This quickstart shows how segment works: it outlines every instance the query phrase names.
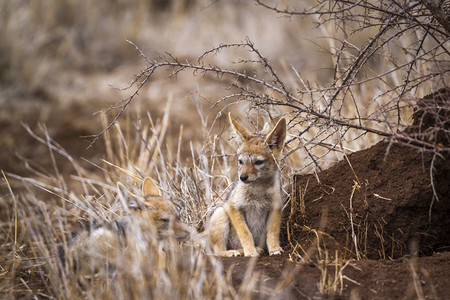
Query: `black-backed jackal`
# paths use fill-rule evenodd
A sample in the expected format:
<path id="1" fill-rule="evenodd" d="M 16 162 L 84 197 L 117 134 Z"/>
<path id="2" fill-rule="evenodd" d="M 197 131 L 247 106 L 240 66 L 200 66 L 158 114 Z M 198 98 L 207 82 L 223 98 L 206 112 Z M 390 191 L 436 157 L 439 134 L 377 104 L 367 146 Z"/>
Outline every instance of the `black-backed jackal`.
<path id="1" fill-rule="evenodd" d="M 257 247 L 267 248 L 270 255 L 280 254 L 282 250 L 279 242 L 282 202 L 279 163 L 286 135 L 286 122 L 284 118 L 280 119 L 271 132 L 264 136 L 252 134 L 229 115 L 230 123 L 236 132 L 240 145 L 237 150 L 238 166 L 239 177 L 236 181 L 223 206 L 216 208 L 209 221 L 208 232 L 208 241 L 212 247 L 214 254 L 222 256 L 235 256 L 239 255 L 250 256 L 258 256 Z"/>

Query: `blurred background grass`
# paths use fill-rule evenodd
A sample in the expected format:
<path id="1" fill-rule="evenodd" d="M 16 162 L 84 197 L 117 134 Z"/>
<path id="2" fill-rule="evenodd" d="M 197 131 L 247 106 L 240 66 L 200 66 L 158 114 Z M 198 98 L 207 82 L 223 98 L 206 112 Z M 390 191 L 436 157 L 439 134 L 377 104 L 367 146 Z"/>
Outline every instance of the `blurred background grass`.
<path id="1" fill-rule="evenodd" d="M 88 142 L 79 137 L 98 133 L 101 129 L 100 118 L 92 114 L 127 96 L 111 86 L 124 87 L 141 68 L 145 67 L 145 61 L 127 40 L 134 42 L 151 58 L 168 52 L 182 60 L 195 60 L 206 50 L 223 43 L 241 42 L 248 37 L 276 65 L 290 63 L 303 70 L 308 70 L 310 80 L 325 79 L 327 59 L 307 60 L 308 47 L 317 47 L 308 40 L 314 33 L 311 21 L 282 18 L 251 2 L 241 1 L 208 1 L 204 0 L 156 1 L 133 0 L 129 1 L 2 1 L 0 5 L 0 53 L 0 104 L 2 108 L 0 116 L 0 148 L 5 149 L 0 156 L 1 169 L 20 173 L 24 171 L 15 155 L 16 151 L 27 158 L 45 160 L 45 151 L 34 147 L 35 143 L 24 131 L 19 122 L 27 123 L 34 131 L 39 123 L 47 125 L 50 135 L 67 149 L 88 157 L 94 157 L 101 149 L 91 151 L 86 149 Z M 167 80 L 168 74 L 157 74 L 140 98 L 143 111 L 148 110 L 160 116 L 165 109 L 165 102 L 170 98 L 174 99 L 173 111 L 174 129 L 180 124 L 199 125 L 193 98 L 200 99 L 206 109 L 224 93 L 224 85 L 216 80 L 205 81 L 198 77 L 180 75 L 177 80 Z M 236 55 L 246 55 L 245 51 L 225 51 L 213 58 L 224 66 L 232 65 Z M 196 138 L 190 128 L 184 132 L 187 139 Z"/>

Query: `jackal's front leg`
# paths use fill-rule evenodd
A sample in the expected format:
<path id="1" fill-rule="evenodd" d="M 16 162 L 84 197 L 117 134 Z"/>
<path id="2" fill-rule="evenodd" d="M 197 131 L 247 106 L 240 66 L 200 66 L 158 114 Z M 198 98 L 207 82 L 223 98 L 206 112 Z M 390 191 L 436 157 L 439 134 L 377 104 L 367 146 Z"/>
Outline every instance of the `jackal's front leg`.
<path id="1" fill-rule="evenodd" d="M 235 229 L 236 233 L 243 248 L 244 252 L 244 256 L 258 256 L 258 253 L 254 243 L 253 237 L 250 231 L 243 215 L 241 211 L 230 205 L 229 204 L 227 212 L 232 225 Z"/>
<path id="2" fill-rule="evenodd" d="M 283 251 L 279 243 L 279 238 L 281 222 L 281 208 L 276 207 L 270 212 L 267 224 L 267 237 L 266 241 L 268 250 L 270 255 L 279 255 Z"/>

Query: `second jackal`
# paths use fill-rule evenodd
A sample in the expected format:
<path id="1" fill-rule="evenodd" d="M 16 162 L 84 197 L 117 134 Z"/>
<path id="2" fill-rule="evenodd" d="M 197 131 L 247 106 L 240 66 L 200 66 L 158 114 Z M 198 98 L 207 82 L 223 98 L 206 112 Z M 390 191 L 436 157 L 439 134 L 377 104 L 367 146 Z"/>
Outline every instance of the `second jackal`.
<path id="1" fill-rule="evenodd" d="M 115 266 L 120 260 L 122 265 L 127 261 L 133 261 L 140 257 L 145 257 L 149 253 L 139 253 L 158 249 L 161 243 L 176 241 L 185 241 L 191 238 L 194 231 L 187 225 L 180 220 L 174 204 L 169 200 L 161 196 L 161 192 L 151 178 L 145 178 L 142 187 L 143 196 L 136 196 L 128 192 L 122 184 L 118 183 L 118 197 L 129 211 L 126 215 L 112 222 L 94 222 L 85 230 L 75 232 L 66 249 L 60 247 L 60 257 L 64 264 L 68 264 L 78 270 L 82 275 L 100 270 L 107 264 L 110 268 Z"/>

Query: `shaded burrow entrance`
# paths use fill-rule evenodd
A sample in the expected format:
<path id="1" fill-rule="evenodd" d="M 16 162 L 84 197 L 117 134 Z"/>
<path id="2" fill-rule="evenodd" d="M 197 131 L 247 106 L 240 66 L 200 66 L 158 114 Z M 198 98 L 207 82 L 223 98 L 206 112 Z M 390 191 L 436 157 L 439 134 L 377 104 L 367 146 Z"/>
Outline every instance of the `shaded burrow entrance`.
<path id="1" fill-rule="evenodd" d="M 294 176 L 295 192 L 292 196 L 292 206 L 287 208 L 284 214 L 286 228 L 282 228 L 282 243 L 294 247 L 301 247 L 305 250 L 340 250 L 340 255 L 344 258 L 354 258 L 358 257 L 374 259 L 397 258 L 407 254 L 430 255 L 434 252 L 450 251 L 450 152 L 431 150 L 409 145 L 382 141 L 368 149 L 347 155 L 348 160 L 343 160 L 332 167 L 315 175 L 298 175 Z M 443 89 L 420 100 L 413 116 L 415 122 L 404 132 L 414 141 L 422 141 L 435 146 L 437 150 L 449 147 L 450 107 L 450 89 Z"/>

